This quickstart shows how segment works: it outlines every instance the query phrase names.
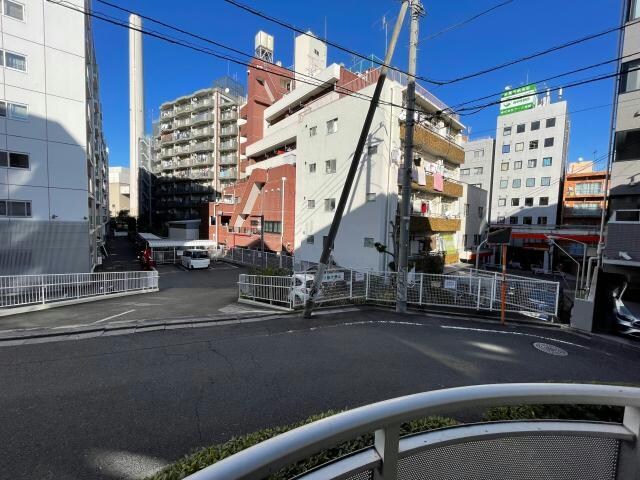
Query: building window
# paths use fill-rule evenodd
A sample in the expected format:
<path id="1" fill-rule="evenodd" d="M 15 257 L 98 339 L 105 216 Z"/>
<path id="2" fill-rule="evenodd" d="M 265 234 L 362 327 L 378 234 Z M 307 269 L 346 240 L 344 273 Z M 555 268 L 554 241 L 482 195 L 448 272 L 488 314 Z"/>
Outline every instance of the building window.
<path id="1" fill-rule="evenodd" d="M 515 161 L 514 164 L 514 170 L 521 169 L 522 167 L 522 161 Z"/>
<path id="2" fill-rule="evenodd" d="M 333 159 L 325 161 L 325 173 L 330 174 L 336 173 L 336 159 Z"/>
<path id="3" fill-rule="evenodd" d="M 539 216 L 537 219 L 537 224 L 540 225 L 546 225 L 547 223 L 547 217 L 545 216 Z"/>
<path id="4" fill-rule="evenodd" d="M 374 248 L 374 239 L 370 237 L 365 237 L 364 240 L 364 247 L 367 248 Z"/>
<path id="5" fill-rule="evenodd" d="M 316 171 L 316 163 L 310 163 L 309 166 L 309 173 L 315 173 Z"/>
<path id="6" fill-rule="evenodd" d="M 366 201 L 369 202 L 375 202 L 377 197 L 376 193 L 371 193 L 371 192 L 366 194 Z"/>
<path id="7" fill-rule="evenodd" d="M 8 103 L 8 110 L 9 118 L 16 120 L 24 121 L 28 121 L 28 106 L 20 104 Z"/>
<path id="8" fill-rule="evenodd" d="M 531 122 L 531 131 L 535 131 L 540 129 L 540 121 L 535 121 Z"/>
<path id="9" fill-rule="evenodd" d="M 546 128 L 550 128 L 555 127 L 556 123 L 556 119 L 554 118 L 550 118 L 546 120 Z"/>
<path id="10" fill-rule="evenodd" d="M 476 184 L 472 184 L 473 186 L 481 189 L 482 187 L 482 183 L 478 183 Z"/>
<path id="11" fill-rule="evenodd" d="M 526 225 L 532 225 L 532 217 L 530 216 L 524 216 L 523 219 L 523 224 Z"/>
<path id="12" fill-rule="evenodd" d="M 541 180 L 541 186 L 550 186 L 551 178 L 552 177 L 542 177 Z"/>
<path id="13" fill-rule="evenodd" d="M 474 172 L 474 174 L 479 175 L 483 174 L 483 167 L 475 167 Z"/>
<path id="14" fill-rule="evenodd" d="M 513 225 L 518 224 L 518 216 L 510 216 L 509 219 L 509 223 Z"/>
<path id="15" fill-rule="evenodd" d="M 537 160 L 535 159 L 529 159 L 528 162 L 528 168 L 535 168 L 537 163 Z"/>
<path id="16" fill-rule="evenodd" d="M 263 229 L 265 233 L 281 233 L 281 222 L 277 221 L 265 221 L 264 223 L 264 227 Z"/>
<path id="17" fill-rule="evenodd" d="M 17 217 L 32 217 L 31 206 L 31 201 L 0 200 L 0 216 Z"/>
<path id="18" fill-rule="evenodd" d="M 15 152 L 0 151 L 0 167 L 7 167 L 14 168 L 29 169 L 29 155 L 27 154 Z"/>
<path id="19" fill-rule="evenodd" d="M 534 201 L 533 197 L 526 197 L 525 200 L 525 206 L 533 206 L 533 201 Z"/>
<path id="20" fill-rule="evenodd" d="M 615 135 L 615 150 L 616 152 L 614 161 L 622 161 L 640 159 L 640 129 L 619 131 Z"/>
<path id="21" fill-rule="evenodd" d="M 506 204 L 506 198 L 499 198 L 498 201 L 498 206 L 505 206 Z"/>
<path id="22" fill-rule="evenodd" d="M 621 67 L 620 88 L 620 93 L 624 93 L 634 91 L 640 89 L 640 60 L 635 60 L 633 61 L 623 63 Z"/>
<path id="23" fill-rule="evenodd" d="M 460 175 L 465 176 L 470 174 L 470 170 L 469 168 L 465 168 L 460 170 Z"/>
<path id="24" fill-rule="evenodd" d="M 519 206 L 519 198 L 512 198 L 511 201 L 511 206 Z"/>
<path id="25" fill-rule="evenodd" d="M 524 142 L 519 142 L 515 144 L 515 151 L 518 152 L 523 151 L 524 149 Z"/>
<path id="26" fill-rule="evenodd" d="M 552 157 L 544 157 L 542 166 L 544 167 L 551 166 L 552 164 Z"/>
<path id="27" fill-rule="evenodd" d="M 508 180 L 500 180 L 499 188 L 502 189 L 506 189 L 508 186 Z"/>
<path id="28" fill-rule="evenodd" d="M 510 144 L 504 144 L 502 147 L 502 153 L 510 153 Z"/>
<path id="29" fill-rule="evenodd" d="M 526 187 L 535 187 L 535 178 L 527 178 L 526 181 Z"/>
<path id="30" fill-rule="evenodd" d="M 525 131 L 525 124 L 518 124 L 517 127 L 517 133 L 524 133 Z"/>
<path id="31" fill-rule="evenodd" d="M 3 52 L 3 60 L 2 64 L 6 67 L 20 71 L 26 72 L 26 57 L 22 55 L 6 51 Z"/>
<path id="32" fill-rule="evenodd" d="M 628 5 L 628 9 L 626 21 L 629 22 L 638 18 L 640 18 L 640 1 L 638 0 L 630 0 Z"/>
<path id="33" fill-rule="evenodd" d="M 24 5 L 20 3 L 10 0 L 3 0 L 3 15 L 22 21 L 24 21 Z"/>
<path id="34" fill-rule="evenodd" d="M 309 128 L 309 136 L 312 137 L 316 136 L 317 134 L 317 126 L 314 126 Z"/>
<path id="35" fill-rule="evenodd" d="M 335 210 L 336 206 L 336 203 L 335 198 L 324 199 L 325 212 L 326 211 L 330 212 Z"/>
<path id="36" fill-rule="evenodd" d="M 474 158 L 480 158 L 484 157 L 484 149 L 474 150 Z"/>
<path id="37" fill-rule="evenodd" d="M 545 138 L 544 143 L 544 147 L 550 147 L 554 146 L 554 137 L 549 137 L 551 138 Z"/>
<path id="38" fill-rule="evenodd" d="M 538 140 L 533 140 L 529 142 L 529 150 L 539 149 L 538 148 Z"/>
<path id="39" fill-rule="evenodd" d="M 470 204 L 464 204 L 464 216 L 468 216 L 469 212 Z"/>
<path id="40" fill-rule="evenodd" d="M 497 223 L 500 224 L 504 224 L 505 222 L 505 217 L 503 216 L 498 216 L 497 219 Z"/>
<path id="41" fill-rule="evenodd" d="M 540 197 L 539 200 L 539 205 L 542 206 L 547 206 L 549 201 L 548 197 Z"/>
<path id="42" fill-rule="evenodd" d="M 478 206 L 478 216 L 479 218 L 483 218 L 484 214 L 484 207 L 482 206 Z"/>
<path id="43" fill-rule="evenodd" d="M 309 244 L 314 244 L 315 237 L 313 236 L 315 235 L 308 235 L 306 238 L 306 243 Z"/>
<path id="44" fill-rule="evenodd" d="M 507 136 L 511 135 L 511 128 L 510 126 L 508 127 L 504 127 L 503 130 L 503 136 Z"/>
<path id="45" fill-rule="evenodd" d="M 512 188 L 520 188 L 521 186 L 521 179 L 513 179 L 512 184 Z"/>
<path id="46" fill-rule="evenodd" d="M 315 200 L 308 200 L 307 203 L 307 208 L 312 209 L 316 208 L 315 207 Z"/>
<path id="47" fill-rule="evenodd" d="M 509 164 L 508 162 L 504 162 L 502 163 L 501 164 L 501 171 L 508 171 L 509 169 Z"/>
<path id="48" fill-rule="evenodd" d="M 378 153 L 378 145 L 370 145 L 372 146 L 368 146 L 368 155 L 373 155 Z"/>
<path id="49" fill-rule="evenodd" d="M 591 182 L 589 183 L 577 183 L 575 187 L 575 193 L 579 195 L 602 194 L 602 182 Z"/>
<path id="50" fill-rule="evenodd" d="M 337 132 L 338 130 L 338 117 L 333 119 L 326 122 L 327 128 L 327 134 L 332 134 Z"/>

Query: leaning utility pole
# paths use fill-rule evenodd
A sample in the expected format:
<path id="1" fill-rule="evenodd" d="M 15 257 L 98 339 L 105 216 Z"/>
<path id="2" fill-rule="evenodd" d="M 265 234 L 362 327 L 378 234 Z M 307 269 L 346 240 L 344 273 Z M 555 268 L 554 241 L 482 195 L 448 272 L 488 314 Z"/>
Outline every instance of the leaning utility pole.
<path id="1" fill-rule="evenodd" d="M 407 97 L 405 127 L 404 150 L 404 164 L 401 170 L 402 192 L 400 213 L 399 252 L 397 278 L 396 311 L 400 313 L 407 313 L 407 286 L 409 243 L 411 188 L 411 175 L 413 163 L 413 147 L 415 116 L 415 78 L 417 58 L 417 45 L 419 41 L 419 18 L 425 13 L 420 0 L 410 0 L 411 6 L 411 13 Z"/>
<path id="2" fill-rule="evenodd" d="M 313 309 L 315 297 L 322 283 L 325 271 L 329 262 L 333 247 L 351 189 L 370 129 L 388 71 L 388 67 L 391 62 L 399 34 L 401 30 L 409 3 L 415 0 L 403 0 L 394 28 L 390 44 L 386 54 L 383 66 L 381 67 L 375 90 L 369 107 L 345 182 L 328 235 L 327 240 L 324 245 L 316 274 L 307 301 L 305 302 L 304 317 L 309 318 Z"/>

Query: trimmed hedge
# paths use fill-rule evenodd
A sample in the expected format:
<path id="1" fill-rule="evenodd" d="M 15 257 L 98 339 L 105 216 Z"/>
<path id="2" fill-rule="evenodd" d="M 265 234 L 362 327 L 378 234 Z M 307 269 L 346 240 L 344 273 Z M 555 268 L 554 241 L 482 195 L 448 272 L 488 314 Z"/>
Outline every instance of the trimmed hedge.
<path id="1" fill-rule="evenodd" d="M 591 421 L 612 422 L 621 423 L 623 418 L 624 408 L 622 407 L 601 405 L 516 405 L 518 406 L 498 407 L 489 408 L 484 414 L 482 418 L 486 421 L 496 421 L 515 420 L 538 419 L 573 420 Z"/>

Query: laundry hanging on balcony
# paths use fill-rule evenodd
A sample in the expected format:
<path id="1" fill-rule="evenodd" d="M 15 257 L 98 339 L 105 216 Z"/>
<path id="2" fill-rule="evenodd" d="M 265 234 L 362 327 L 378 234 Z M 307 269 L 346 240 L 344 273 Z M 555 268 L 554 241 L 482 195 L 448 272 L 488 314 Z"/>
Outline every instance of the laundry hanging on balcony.
<path id="1" fill-rule="evenodd" d="M 434 180 L 433 184 L 434 186 L 434 190 L 442 192 L 444 187 L 444 182 L 443 175 L 439 173 L 435 173 L 437 174 L 434 174 Z"/>

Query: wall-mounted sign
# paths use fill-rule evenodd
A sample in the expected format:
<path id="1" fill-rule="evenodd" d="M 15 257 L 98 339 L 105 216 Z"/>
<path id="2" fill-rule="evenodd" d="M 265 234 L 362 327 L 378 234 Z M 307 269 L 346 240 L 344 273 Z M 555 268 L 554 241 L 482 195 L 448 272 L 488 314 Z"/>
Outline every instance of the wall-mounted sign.
<path id="1" fill-rule="evenodd" d="M 504 93 L 501 98 L 500 109 L 500 115 L 505 115 L 509 114 L 534 108 L 537 102 L 537 89 L 535 83 L 514 89 L 509 90 Z"/>

